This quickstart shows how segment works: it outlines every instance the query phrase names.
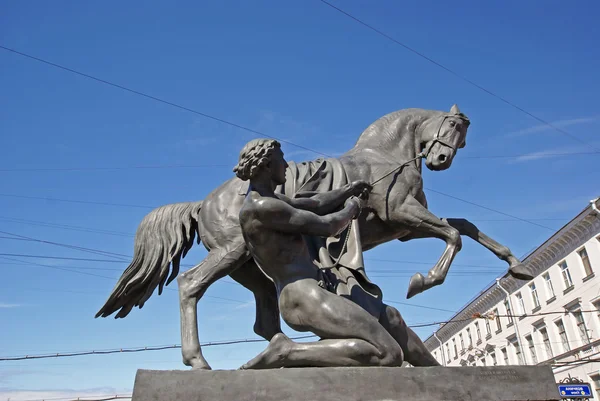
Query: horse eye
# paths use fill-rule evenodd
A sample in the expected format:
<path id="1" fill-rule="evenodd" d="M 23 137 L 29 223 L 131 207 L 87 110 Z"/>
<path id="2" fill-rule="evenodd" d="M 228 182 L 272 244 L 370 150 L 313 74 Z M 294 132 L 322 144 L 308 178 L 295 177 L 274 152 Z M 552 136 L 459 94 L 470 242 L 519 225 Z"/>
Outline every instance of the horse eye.
<path id="1" fill-rule="evenodd" d="M 451 120 L 449 123 L 451 127 L 453 127 L 457 124 L 455 122 Z"/>

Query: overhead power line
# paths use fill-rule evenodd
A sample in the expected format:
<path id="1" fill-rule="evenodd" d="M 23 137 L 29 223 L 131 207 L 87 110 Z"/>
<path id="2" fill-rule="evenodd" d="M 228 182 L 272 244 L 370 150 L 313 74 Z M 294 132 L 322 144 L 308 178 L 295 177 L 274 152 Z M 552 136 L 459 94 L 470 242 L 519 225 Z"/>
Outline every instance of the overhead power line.
<path id="1" fill-rule="evenodd" d="M 428 188 L 423 187 L 428 191 L 460 201 L 480 208 L 500 214 L 536 226 L 549 230 L 556 233 L 557 230 L 544 225 L 539 224 L 532 221 L 515 216 L 501 211 L 472 202 L 461 198 Z"/>
<path id="2" fill-rule="evenodd" d="M 77 271 L 80 270 L 101 270 L 120 271 L 120 269 L 106 268 L 82 268 L 70 266 L 69 267 L 52 265 L 46 265 L 38 263 L 23 261 L 16 259 L 1 257 L 3 259 L 18 262 L 21 264 L 26 264 L 45 267 L 76 273 L 95 276 L 115 280 L 106 276 L 101 276 L 96 274 Z M 104 259 L 95 259 L 33 255 L 22 254 L 0 253 L 0 256 L 14 256 L 21 257 L 57 259 L 83 261 L 105 262 L 114 263 L 124 263 L 127 261 Z M 14 236 L 23 237 L 18 239 L 29 240 L 59 246 L 70 246 L 70 245 L 57 242 L 52 242 L 8 232 L 3 232 Z M 131 256 L 123 254 L 118 254 L 94 248 L 89 248 L 77 247 L 78 250 L 102 254 L 112 254 L 131 259 Z M 395 301 L 388 302 L 419 308 L 444 311 L 456 313 L 456 312 L 433 307 L 408 303 Z M 378 269 L 372 269 L 371 272 L 376 273 L 396 273 L 396 277 L 402 277 L 403 270 L 397 269 L 392 270 Z M 460 274 L 473 274 L 473 271 L 456 271 L 448 273 L 451 275 Z M 230 284 L 238 284 L 224 279 L 223 282 Z M 394 261 L 398 263 L 412 263 L 407 261 Z M 216 297 L 211 298 L 229 300 L 229 298 Z M 194 265 L 182 264 L 182 266 L 190 267 Z M 382 260 L 380 261 L 395 262 L 390 260 Z M 471 267 L 477 267 L 474 265 L 464 265 Z M 426 262 L 414 262 L 414 263 L 421 264 Z M 236 300 L 231 300 L 229 301 L 243 302 Z M 428 264 L 433 265 L 435 261 Z M 408 270 L 404 270 L 406 275 Z M 484 267 L 492 267 L 490 266 L 481 266 Z M 10 239 L 14 238 L 6 237 Z"/>
<path id="3" fill-rule="evenodd" d="M 22 240 L 43 243 L 47 244 L 76 250 L 88 253 L 96 254 L 104 256 L 110 257 L 124 261 L 124 258 L 131 258 L 130 256 L 118 253 L 97 250 L 95 249 L 82 247 L 74 245 L 61 243 L 50 241 L 38 239 L 13 233 L 0 230 L 0 233 L 10 235 Z"/>
<path id="4" fill-rule="evenodd" d="M 133 395 L 120 395 L 105 395 L 85 396 L 81 396 L 76 398 L 70 397 L 45 398 L 23 400 L 26 401 L 105 401 L 121 399 L 131 399 Z"/>
<path id="5" fill-rule="evenodd" d="M 32 262 L 27 262 L 17 259 L 4 257 L 0 257 L 0 259 L 7 260 L 14 262 L 18 262 L 24 264 L 29 264 L 46 268 L 63 271 L 78 274 L 90 276 L 107 279 L 114 281 L 117 281 L 117 279 L 112 277 L 100 275 L 83 271 L 76 270 L 71 268 L 67 268 L 50 265 L 43 264 Z M 245 301 L 218 296 L 204 295 L 203 297 L 215 299 L 244 304 L 247 302 Z M 177 291 L 176 289 L 170 288 L 165 288 L 165 290 L 170 291 Z"/>
<path id="6" fill-rule="evenodd" d="M 340 8 L 325 0 L 319 0 L 324 4 L 328 6 L 358 23 L 416 55 L 424 59 L 449 73 L 495 98 L 523 113 L 560 133 L 588 146 L 598 152 L 600 152 L 600 150 L 592 145 L 588 142 L 545 120 L 535 115 L 503 97 L 480 85 L 451 69 L 402 42 L 367 23 Z"/>
<path id="7" fill-rule="evenodd" d="M 237 128 L 244 131 L 278 140 L 280 142 L 284 143 L 315 153 L 328 157 L 328 155 L 292 142 L 271 136 L 259 131 L 234 123 L 230 121 L 201 112 L 145 93 L 81 72 L 37 57 L 25 53 L 0 45 L 0 48 L 18 55 L 67 71 L 104 84 L 109 85 L 128 92 L 183 110 L 187 111 L 218 122 Z"/>
<path id="8" fill-rule="evenodd" d="M 28 199 L 73 203 L 90 204 L 123 207 L 143 208 L 148 209 L 153 209 L 157 206 L 146 206 L 130 204 L 125 204 L 104 202 L 88 201 L 47 197 L 25 196 L 23 195 L 7 194 L 0 193 L 0 197 L 8 197 Z M 549 227 L 538 224 L 531 220 L 522 218 L 473 202 L 429 188 L 424 187 L 424 189 L 462 202 L 468 204 L 512 218 L 512 219 L 517 220 L 555 232 L 556 230 Z"/>
<path id="9" fill-rule="evenodd" d="M 1 168 L 0 172 L 67 172 L 92 171 L 116 171 L 146 169 L 187 169 L 213 167 L 220 167 L 227 168 L 232 167 L 228 164 L 215 164 L 213 165 L 165 165 L 143 166 L 117 166 L 113 167 L 109 166 L 92 167 L 78 166 L 60 168 L 46 167 L 24 168 Z M 520 155 L 492 155 L 470 156 L 461 156 L 461 159 L 477 160 L 484 159 L 519 159 L 529 156 L 526 154 Z M 551 153 L 544 153 L 543 157 L 563 157 L 589 155 L 600 155 L 600 151 L 590 151 L 586 152 Z"/>
<path id="10" fill-rule="evenodd" d="M 48 256 L 25 254 L 0 254 L 4 256 L 36 257 L 41 258 L 89 261 L 116 263 L 122 263 L 133 258 L 131 255 L 116 253 L 95 248 L 82 247 L 58 242 L 45 240 L 26 236 L 10 232 L 0 231 L 0 232 L 16 238 L 0 236 L 0 239 L 20 240 L 38 242 L 63 247 L 75 249 L 84 252 L 119 258 L 122 260 L 98 259 Z M 396 260 L 373 258 L 365 258 L 365 260 L 388 263 L 426 265 L 431 266 L 435 265 L 436 261 L 418 261 Z M 487 265 L 461 264 L 452 264 L 456 267 L 484 268 L 495 269 L 503 269 L 503 267 Z M 371 272 L 400 272 L 403 270 L 396 268 L 394 269 L 372 269 Z M 190 267 L 195 266 L 190 264 L 182 264 L 183 267 Z M 457 272 L 462 272 L 459 270 L 453 270 Z M 474 271 L 464 271 L 470 273 Z"/>
<path id="11" fill-rule="evenodd" d="M 61 224 L 36 220 L 24 219 L 17 218 L 4 216 L 0 216 L 0 221 L 29 225 L 62 229 L 65 230 L 94 233 L 114 236 L 129 237 L 134 237 L 133 233 L 124 232 L 79 226 Z"/>
<path id="12" fill-rule="evenodd" d="M 45 197 L 31 196 L 0 193 L 0 197 L 7 197 L 25 199 L 40 200 L 49 201 L 64 202 L 84 204 L 89 204 L 110 206 L 127 207 L 137 208 L 152 209 L 155 207 L 149 206 L 130 204 L 115 203 L 105 202 L 89 201 L 79 200 L 72 200 L 61 198 Z"/>
<path id="13" fill-rule="evenodd" d="M 207 164 L 205 165 L 159 165 L 137 166 L 111 166 L 89 167 L 75 167 L 53 168 L 49 168 L 45 167 L 41 168 L 0 168 L 0 172 L 58 172 L 81 171 L 114 171 L 144 169 L 166 169 L 189 168 L 203 168 L 226 167 L 232 167 L 227 164 Z"/>
<path id="14" fill-rule="evenodd" d="M 81 261 L 97 262 L 110 263 L 124 263 L 124 261 L 117 260 L 103 259 L 84 258 L 68 257 L 64 257 L 45 255 L 20 254 L 15 253 L 0 253 L 0 256 L 12 256 L 29 258 L 48 259 L 66 260 Z"/>
<path id="15" fill-rule="evenodd" d="M 101 355 L 125 353 L 136 353 L 140 352 L 164 350 L 182 348 L 179 343 L 174 345 L 146 346 L 142 347 L 96 350 L 72 352 L 39 354 L 33 355 L 12 356 L 0 357 L 0 361 L 10 361 L 57 358 L 64 357 L 71 357 L 93 355 Z M 419 323 L 407 325 L 411 328 L 418 328 L 436 326 L 442 324 L 470 321 L 477 319 L 488 319 L 492 320 L 500 315 L 476 313 L 469 318 L 453 319 L 446 321 L 439 321 L 428 323 Z M 266 342 L 267 340 L 260 338 L 255 339 L 229 340 L 209 342 L 200 345 L 203 347 L 218 346 L 246 343 Z M 314 335 L 306 335 L 295 337 L 291 337 L 292 340 L 304 339 L 318 337 Z M 513 317 L 520 317 L 535 316 L 539 314 L 533 314 L 529 315 L 516 315 Z M 580 311 L 583 313 L 597 313 L 597 311 Z"/>
<path id="16" fill-rule="evenodd" d="M 262 132 L 245 127 L 238 124 L 215 117 L 150 95 L 104 80 L 49 61 L 0 45 L 0 48 L 13 53 L 84 77 L 151 99 L 174 107 L 194 113 L 252 133 L 276 139 L 281 142 L 289 144 L 321 155 L 327 157 L 332 157 L 332 156 L 312 149 L 270 136 Z M 440 191 L 429 190 L 464 202 L 476 206 L 505 215 L 530 224 L 554 231 L 553 229 L 493 209 L 440 192 Z M 324 0 L 320 0 L 324 3 L 332 7 L 374 30 L 375 29 L 347 13 Z M 8 196 L 34 199 L 59 200 L 55 198 L 44 198 L 23 196 L 7 194 L 0 194 L 0 196 Z M 108 204 L 103 202 L 81 201 L 71 201 L 69 202 L 96 204 Z M 151 208 L 149 207 L 135 205 L 127 205 L 133 207 Z M 600 152 L 599 148 L 594 150 Z M 395 41 L 395 39 L 388 37 L 390 39 Z M 110 204 L 116 206 L 117 204 Z M 398 44 L 404 45 L 398 42 Z"/>
<path id="17" fill-rule="evenodd" d="M 155 351 L 181 348 L 181 344 L 176 344 L 174 345 L 150 346 L 131 348 L 125 348 L 102 350 L 97 350 L 73 352 L 57 353 L 30 355 L 7 357 L 0 357 L 0 361 L 15 361 L 22 360 L 45 359 L 63 357 L 71 357 L 93 355 L 102 355 L 126 353 L 136 353 L 150 351 Z M 208 342 L 201 344 L 201 347 L 220 346 L 247 343 L 267 342 L 268 341 L 262 338 L 258 338 L 256 339 L 226 340 L 222 341 Z M 309 338 L 316 337 L 316 335 L 302 335 L 304 336 L 291 337 L 292 340 L 304 339 Z"/>

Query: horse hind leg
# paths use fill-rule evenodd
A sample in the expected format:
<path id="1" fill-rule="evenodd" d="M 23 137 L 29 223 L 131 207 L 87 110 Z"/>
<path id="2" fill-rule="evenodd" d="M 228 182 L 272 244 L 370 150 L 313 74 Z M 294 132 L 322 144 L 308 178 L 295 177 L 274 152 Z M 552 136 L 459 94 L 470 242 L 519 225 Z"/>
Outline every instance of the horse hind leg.
<path id="1" fill-rule="evenodd" d="M 240 268 L 230 273 L 230 277 L 253 293 L 256 304 L 256 317 L 254 327 L 254 332 L 267 340 L 271 340 L 273 336 L 281 332 L 281 326 L 278 302 L 278 297 L 274 283 L 259 269 L 255 262 L 251 259 Z"/>
<path id="2" fill-rule="evenodd" d="M 246 250 L 244 241 L 224 248 L 213 248 L 201 263 L 181 274 L 178 278 L 180 304 L 181 324 L 182 355 L 184 364 L 195 369 L 212 369 L 202 354 L 198 332 L 197 303 L 212 283 L 229 274 L 241 266 L 248 258 Z"/>

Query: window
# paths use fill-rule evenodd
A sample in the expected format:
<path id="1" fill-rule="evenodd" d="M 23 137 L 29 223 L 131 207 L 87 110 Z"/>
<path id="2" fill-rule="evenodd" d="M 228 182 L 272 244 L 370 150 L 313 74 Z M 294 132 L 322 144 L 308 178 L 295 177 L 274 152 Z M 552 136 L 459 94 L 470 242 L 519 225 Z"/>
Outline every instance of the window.
<path id="1" fill-rule="evenodd" d="M 514 295 L 517 299 L 518 313 L 520 315 L 524 315 L 525 313 L 525 308 L 523 298 L 520 292 Z"/>
<path id="2" fill-rule="evenodd" d="M 548 299 L 555 297 L 555 295 L 551 279 L 549 273 L 546 273 L 542 276 L 545 282 Z"/>
<path id="3" fill-rule="evenodd" d="M 540 305 L 537 291 L 535 283 L 531 283 L 529 286 L 533 302 L 534 306 L 534 308 L 540 307 Z"/>
<path id="4" fill-rule="evenodd" d="M 470 330 L 470 328 L 467 328 L 466 330 L 467 334 L 469 347 L 471 347 L 473 346 L 473 342 Z"/>
<path id="5" fill-rule="evenodd" d="M 509 362 L 508 353 L 506 349 L 507 348 L 502 348 L 501 351 L 503 357 L 504 365 L 508 365 L 510 364 Z"/>
<path id="6" fill-rule="evenodd" d="M 531 356 L 531 359 L 533 364 L 537 364 L 537 357 L 534 343 L 531 335 L 527 336 L 525 338 L 528 344 L 529 351 Z"/>
<path id="7" fill-rule="evenodd" d="M 486 334 L 487 336 L 491 336 L 491 333 L 490 320 L 488 319 L 485 320 L 486 330 Z"/>
<path id="8" fill-rule="evenodd" d="M 461 350 L 461 352 L 464 352 L 465 350 L 463 336 L 461 332 L 459 335 Z"/>
<path id="9" fill-rule="evenodd" d="M 589 344 L 590 340 L 584 318 L 582 313 L 579 309 L 578 311 L 573 312 L 579 331 L 581 340 L 584 344 Z"/>
<path id="10" fill-rule="evenodd" d="M 565 289 L 566 289 L 570 288 L 573 284 L 573 282 L 566 261 L 564 261 L 558 264 L 561 270 Z"/>
<path id="11" fill-rule="evenodd" d="M 479 322 L 475 322 L 476 331 L 477 341 L 480 342 L 482 341 L 480 328 L 479 326 Z"/>
<path id="12" fill-rule="evenodd" d="M 597 374 L 595 375 L 590 376 L 590 378 L 592 382 L 597 395 L 600 396 L 600 375 Z"/>
<path id="13" fill-rule="evenodd" d="M 578 251 L 578 253 L 585 271 L 585 277 L 586 277 L 590 276 L 593 272 L 589 258 L 589 257 L 585 248 L 585 247 Z"/>
<path id="14" fill-rule="evenodd" d="M 568 339 L 567 335 L 562 319 L 559 320 L 555 322 L 563 348 L 563 351 L 566 352 L 570 350 L 569 342 Z"/>
<path id="15" fill-rule="evenodd" d="M 456 340 L 454 337 L 452 340 L 454 352 L 454 359 L 457 359 L 458 357 L 458 351 L 457 347 Z"/>
<path id="16" fill-rule="evenodd" d="M 510 307 L 510 303 L 508 299 L 504 301 L 504 305 L 507 313 L 508 319 L 509 324 L 514 322 L 513 321 L 512 312 Z"/>
<path id="17" fill-rule="evenodd" d="M 524 365 L 523 354 L 522 356 L 521 350 L 516 340 L 513 340 L 512 342 L 513 348 L 514 346 L 516 357 L 517 355 L 517 360 L 519 365 Z"/>
<path id="18" fill-rule="evenodd" d="M 593 302 L 593 304 L 597 311 L 597 316 L 600 320 L 600 300 L 597 300 Z"/>
<path id="19" fill-rule="evenodd" d="M 482 366 L 486 366 L 486 362 L 485 357 L 482 357 L 480 360 Z"/>
<path id="20" fill-rule="evenodd" d="M 499 315 L 498 309 L 496 307 L 493 312 L 496 317 L 495 319 L 496 321 L 497 331 L 501 331 L 502 329 L 500 320 L 497 316 Z"/>
<path id="21" fill-rule="evenodd" d="M 546 327 L 543 327 L 539 329 L 543 342 L 544 345 L 547 358 L 549 359 L 553 357 L 553 353 L 548 333 Z"/>
<path id="22" fill-rule="evenodd" d="M 450 358 L 451 356 L 449 343 L 446 343 L 447 362 L 449 363 L 451 360 Z"/>
<path id="23" fill-rule="evenodd" d="M 495 351 L 494 353 L 493 351 L 490 355 L 492 361 L 492 365 L 495 366 L 497 366 L 497 363 Z"/>

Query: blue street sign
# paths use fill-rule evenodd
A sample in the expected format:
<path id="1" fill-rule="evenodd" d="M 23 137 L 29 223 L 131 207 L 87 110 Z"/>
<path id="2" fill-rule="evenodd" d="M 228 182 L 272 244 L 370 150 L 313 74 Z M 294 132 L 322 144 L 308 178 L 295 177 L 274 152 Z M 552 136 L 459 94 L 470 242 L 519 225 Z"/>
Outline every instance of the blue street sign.
<path id="1" fill-rule="evenodd" d="M 591 389 L 590 385 L 586 383 L 579 383 L 575 384 L 558 384 L 558 388 L 560 395 L 564 398 L 587 398 L 592 396 Z"/>

